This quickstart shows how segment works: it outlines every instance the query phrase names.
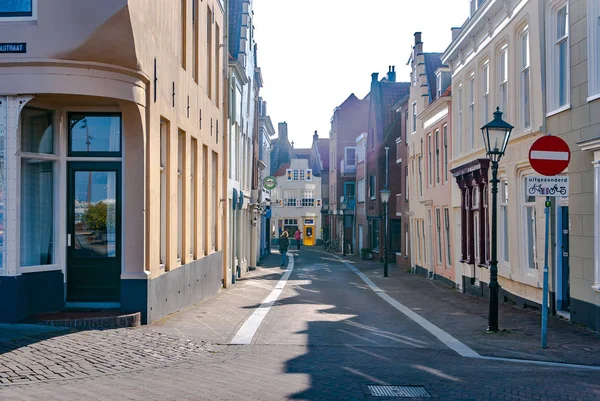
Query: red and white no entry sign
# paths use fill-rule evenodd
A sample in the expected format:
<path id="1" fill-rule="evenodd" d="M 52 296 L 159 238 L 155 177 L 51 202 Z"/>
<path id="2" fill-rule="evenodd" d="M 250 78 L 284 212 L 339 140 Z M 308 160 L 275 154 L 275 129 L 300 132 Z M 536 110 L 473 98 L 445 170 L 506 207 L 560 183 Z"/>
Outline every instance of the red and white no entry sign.
<path id="1" fill-rule="evenodd" d="M 558 137 L 549 135 L 540 138 L 534 142 L 530 149 L 529 156 L 529 160 L 532 167 L 537 173 L 547 176 L 552 176 L 560 174 L 567 168 L 570 161 L 570 150 L 568 145 L 565 141 Z"/>

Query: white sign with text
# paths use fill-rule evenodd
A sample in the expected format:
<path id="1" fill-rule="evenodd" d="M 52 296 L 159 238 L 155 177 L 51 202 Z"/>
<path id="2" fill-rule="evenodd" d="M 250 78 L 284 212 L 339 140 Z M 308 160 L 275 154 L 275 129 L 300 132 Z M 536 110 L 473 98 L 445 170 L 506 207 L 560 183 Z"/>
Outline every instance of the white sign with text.
<path id="1" fill-rule="evenodd" d="M 528 176 L 526 179 L 526 192 L 528 196 L 539 196 L 562 197 L 568 196 L 569 190 L 569 176 Z"/>

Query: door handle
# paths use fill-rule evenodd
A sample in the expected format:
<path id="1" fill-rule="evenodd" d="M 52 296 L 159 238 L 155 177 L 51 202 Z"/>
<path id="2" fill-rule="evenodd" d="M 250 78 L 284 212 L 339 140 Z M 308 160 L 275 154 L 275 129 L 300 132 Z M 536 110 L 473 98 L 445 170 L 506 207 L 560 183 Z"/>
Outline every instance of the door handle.
<path id="1" fill-rule="evenodd" d="M 69 234 L 71 233 L 67 234 L 67 246 L 70 247 L 71 247 L 71 234 Z"/>

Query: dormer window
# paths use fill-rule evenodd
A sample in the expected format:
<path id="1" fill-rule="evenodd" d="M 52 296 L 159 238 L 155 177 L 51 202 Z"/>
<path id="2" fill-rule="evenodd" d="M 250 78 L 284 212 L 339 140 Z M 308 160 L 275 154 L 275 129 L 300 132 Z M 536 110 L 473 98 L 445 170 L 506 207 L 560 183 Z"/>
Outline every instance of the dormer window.
<path id="1" fill-rule="evenodd" d="M 438 72 L 436 76 L 436 87 L 437 91 L 436 98 L 440 98 L 441 97 L 442 89 L 442 77 L 441 72 Z"/>

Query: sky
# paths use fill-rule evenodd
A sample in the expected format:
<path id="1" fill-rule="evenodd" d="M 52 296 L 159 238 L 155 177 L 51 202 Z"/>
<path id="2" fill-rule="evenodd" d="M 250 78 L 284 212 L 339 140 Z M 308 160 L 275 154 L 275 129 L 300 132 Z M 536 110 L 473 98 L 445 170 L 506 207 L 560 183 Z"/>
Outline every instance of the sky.
<path id="1" fill-rule="evenodd" d="M 253 0 L 255 37 L 258 48 L 258 65 L 261 69 L 264 82 L 259 95 L 267 102 L 267 110 L 276 129 L 279 122 L 287 121 L 290 141 L 295 141 L 294 147 L 310 147 L 313 133 L 317 130 L 320 138 L 328 138 L 333 110 L 352 93 L 362 99 L 370 90 L 371 73 L 378 72 L 380 80 L 385 76 L 390 65 L 396 65 L 397 81 L 409 81 L 409 69 L 406 65 L 414 42 L 414 32 L 421 31 L 425 52 L 444 52 L 451 40 L 451 27 L 461 26 L 468 17 L 469 0 L 342 0 Z"/>

